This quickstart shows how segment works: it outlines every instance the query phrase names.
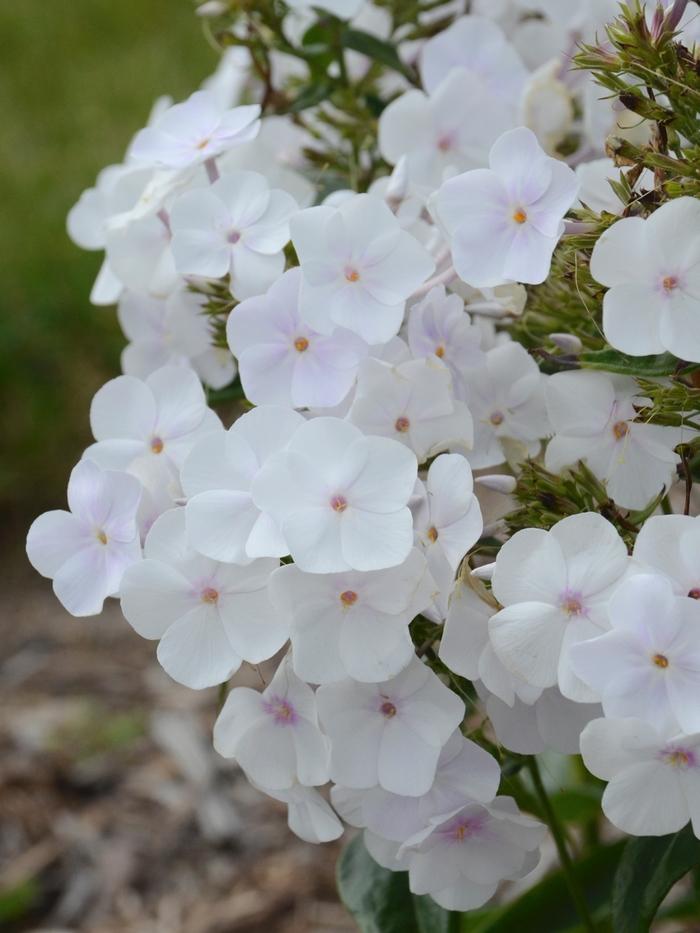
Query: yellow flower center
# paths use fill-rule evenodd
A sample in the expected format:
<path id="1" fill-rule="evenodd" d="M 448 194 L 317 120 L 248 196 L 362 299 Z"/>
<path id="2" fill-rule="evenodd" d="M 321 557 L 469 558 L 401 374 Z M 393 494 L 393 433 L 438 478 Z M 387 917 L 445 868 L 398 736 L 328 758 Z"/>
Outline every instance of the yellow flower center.
<path id="1" fill-rule="evenodd" d="M 527 214 L 524 209 L 518 208 L 513 212 L 512 218 L 516 223 L 522 225 L 527 221 Z"/>
<path id="2" fill-rule="evenodd" d="M 297 351 L 301 353 L 307 350 L 309 346 L 309 342 L 307 338 L 303 337 L 298 337 L 294 342 L 294 346 Z"/>

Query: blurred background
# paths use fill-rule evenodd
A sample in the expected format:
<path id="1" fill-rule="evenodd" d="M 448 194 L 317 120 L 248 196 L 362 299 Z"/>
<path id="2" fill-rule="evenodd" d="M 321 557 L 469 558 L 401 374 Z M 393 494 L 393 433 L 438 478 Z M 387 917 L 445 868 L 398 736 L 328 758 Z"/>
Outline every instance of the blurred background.
<path id="1" fill-rule="evenodd" d="M 65 613 L 24 558 L 24 536 L 34 516 L 48 508 L 64 508 L 68 473 L 89 441 L 88 402 L 100 384 L 118 373 L 122 340 L 113 311 L 90 306 L 88 296 L 101 256 L 75 248 L 65 233 L 65 214 L 104 165 L 120 160 L 131 135 L 144 124 L 154 99 L 162 94 L 185 98 L 217 64 L 188 0 L 1 0 L 0 113 L 3 121 L 0 136 L 0 438 L 0 593 L 0 931 L 119 933 L 304 933 L 354 929 L 334 895 L 333 870 L 336 848 L 306 846 L 288 833 L 284 811 L 249 788 L 238 772 L 212 753 L 210 732 L 216 708 L 215 691 L 192 692 L 171 682 L 153 661 L 153 646 L 134 635 L 113 605 L 100 619 L 76 620 Z"/>

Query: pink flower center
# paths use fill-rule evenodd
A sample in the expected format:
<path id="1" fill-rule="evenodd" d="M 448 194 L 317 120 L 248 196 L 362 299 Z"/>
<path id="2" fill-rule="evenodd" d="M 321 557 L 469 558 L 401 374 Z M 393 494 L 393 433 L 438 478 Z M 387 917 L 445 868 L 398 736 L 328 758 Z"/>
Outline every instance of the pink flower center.
<path id="1" fill-rule="evenodd" d="M 500 426 L 503 422 L 505 418 L 504 414 L 500 411 L 495 411 L 491 414 L 489 419 L 492 425 L 496 426 Z"/>
<path id="2" fill-rule="evenodd" d="M 439 151 L 444 153 L 450 151 L 454 146 L 454 138 L 452 134 L 446 133 L 439 136 L 436 142 L 436 146 Z"/>
<path id="3" fill-rule="evenodd" d="M 694 587 L 689 590 L 688 594 L 687 594 L 689 598 L 696 599 L 700 600 L 700 587 Z"/>
<path id="4" fill-rule="evenodd" d="M 358 594 L 355 591 L 349 590 L 340 593 L 340 600 L 344 607 L 350 607 L 355 604 L 358 598 Z"/>
<path id="5" fill-rule="evenodd" d="M 561 597 L 559 606 L 561 610 L 570 616 L 577 616 L 583 614 L 584 610 L 583 604 L 580 596 L 581 595 L 567 591 Z"/>
<path id="6" fill-rule="evenodd" d="M 216 604 L 219 598 L 219 594 L 217 590 L 212 587 L 207 587 L 202 590 L 201 596 L 201 602 L 208 604 Z"/>
<path id="7" fill-rule="evenodd" d="M 360 274 L 358 270 L 352 267 L 347 267 L 345 270 L 345 278 L 348 282 L 352 283 L 356 283 L 360 278 Z"/>
<path id="8" fill-rule="evenodd" d="M 672 767 L 683 770 L 697 766 L 697 758 L 694 750 L 677 746 L 668 746 L 660 752 L 661 760 Z"/>
<path id="9" fill-rule="evenodd" d="M 400 433 L 407 433 L 410 427 L 410 422 L 408 418 L 404 416 L 400 416 L 402 417 L 397 418 L 395 424 L 395 430 Z"/>
<path id="10" fill-rule="evenodd" d="M 227 234 L 227 242 L 233 245 L 237 244 L 241 240 L 241 235 L 239 231 L 233 230 Z"/>
<path id="11" fill-rule="evenodd" d="M 666 292 L 670 292 L 674 290 L 678 287 L 678 281 L 677 277 L 673 275 L 670 275 L 663 278 L 662 283 L 662 287 Z"/>
<path id="12" fill-rule="evenodd" d="M 397 709 L 394 703 L 388 699 L 384 699 L 386 700 L 381 704 L 380 711 L 385 718 L 390 719 L 394 717 L 397 713 Z"/>
<path id="13" fill-rule="evenodd" d="M 161 454 L 164 448 L 164 443 L 161 438 L 156 436 L 151 439 L 150 444 L 150 448 L 153 454 Z"/>
<path id="14" fill-rule="evenodd" d="M 309 346 L 309 342 L 307 338 L 303 337 L 297 337 L 294 342 L 294 346 L 297 351 L 301 353 L 306 351 Z"/>
<path id="15" fill-rule="evenodd" d="M 455 820 L 450 822 L 441 832 L 441 835 L 454 842 L 461 843 L 476 836 L 482 831 L 484 822 L 482 817 L 477 815 L 473 816 L 458 816 Z"/>
<path id="16" fill-rule="evenodd" d="M 287 700 L 278 696 L 273 696 L 263 702 L 263 708 L 266 713 L 274 718 L 275 724 L 284 726 L 293 725 L 298 721 L 298 716 L 292 704 Z"/>
<path id="17" fill-rule="evenodd" d="M 347 501 L 345 497 L 341 495 L 334 495 L 330 500 L 330 504 L 332 509 L 337 512 L 341 513 L 345 511 L 348 505 Z"/>
<path id="18" fill-rule="evenodd" d="M 628 424 L 624 421 L 619 421 L 614 424 L 612 428 L 612 432 L 616 440 L 622 440 L 628 434 L 629 430 Z"/>

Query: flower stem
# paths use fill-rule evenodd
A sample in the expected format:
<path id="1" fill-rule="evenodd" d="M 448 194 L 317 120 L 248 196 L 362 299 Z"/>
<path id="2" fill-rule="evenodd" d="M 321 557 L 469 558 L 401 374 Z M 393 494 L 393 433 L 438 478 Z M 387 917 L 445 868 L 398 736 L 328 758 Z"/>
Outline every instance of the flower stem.
<path id="1" fill-rule="evenodd" d="M 554 839 L 566 883 L 575 906 L 588 933 L 596 933 L 596 927 L 591 916 L 588 905 L 582 892 L 575 874 L 573 861 L 569 853 L 563 829 L 553 808 L 542 779 L 536 758 L 532 756 L 527 759 L 527 768 L 531 776 L 537 797 L 540 803 L 547 823 Z"/>

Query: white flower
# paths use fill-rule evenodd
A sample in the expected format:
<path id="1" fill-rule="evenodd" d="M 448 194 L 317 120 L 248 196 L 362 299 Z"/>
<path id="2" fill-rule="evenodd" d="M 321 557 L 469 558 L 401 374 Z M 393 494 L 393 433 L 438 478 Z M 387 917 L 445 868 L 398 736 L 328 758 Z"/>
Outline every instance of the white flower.
<path id="1" fill-rule="evenodd" d="M 487 352 L 485 366 L 466 372 L 466 397 L 474 422 L 474 445 L 465 453 L 474 469 L 496 466 L 507 461 L 518 461 L 537 454 L 540 448 L 540 439 L 549 434 L 549 424 L 546 413 L 544 389 L 547 378 L 540 371 L 536 363 L 521 344 L 511 341 L 493 347 Z"/>
<path id="2" fill-rule="evenodd" d="M 84 459 L 73 468 L 68 485 L 68 503 L 70 511 L 56 510 L 40 515 L 29 529 L 26 545 L 29 560 L 39 573 L 53 580 L 54 593 L 67 611 L 76 616 L 96 615 L 102 611 L 104 599 L 117 594 L 124 571 L 130 565 L 140 560 L 141 550 L 136 517 L 142 488 L 137 479 L 124 473 L 101 470 L 96 464 Z"/>
<path id="3" fill-rule="evenodd" d="M 113 301 L 118 299 L 122 286 L 138 293 L 162 297 L 169 295 L 177 285 L 178 280 L 171 250 L 171 232 L 162 215 L 150 214 L 110 225 L 105 237 L 106 260 L 103 270 L 111 279 L 115 279 L 120 284 L 110 295 Z M 98 303 L 108 303 L 106 299 Z"/>
<path id="4" fill-rule="evenodd" d="M 414 454 L 402 445 L 386 438 L 364 436 L 354 425 L 339 419 L 322 417 L 305 423 L 295 432 L 286 449 L 267 462 L 253 481 L 252 492 L 255 505 L 277 522 L 293 559 L 303 571 L 315 573 L 338 572 L 353 569 L 362 571 L 377 570 L 398 565 L 406 559 L 411 548 L 413 535 L 411 512 L 407 506 L 416 478 L 417 466 Z"/>
<path id="5" fill-rule="evenodd" d="M 367 353 L 367 345 L 353 333 L 339 328 L 330 335 L 318 334 L 301 319 L 298 308 L 301 273 L 297 267 L 284 273 L 270 288 L 264 296 L 250 298 L 238 305 L 227 319 L 227 337 L 230 348 L 239 361 L 241 382 L 247 397 L 257 405 L 272 404 L 294 407 L 335 407 L 345 398 L 354 384 L 360 361 Z"/>
<path id="6" fill-rule="evenodd" d="M 190 190 L 179 196 L 173 205 L 170 218 L 172 234 L 172 251 L 178 273 L 209 278 L 220 278 L 229 273 L 231 293 L 239 300 L 263 293 L 281 274 L 284 268 L 284 247 L 289 239 L 289 220 L 299 209 L 294 199 L 284 191 L 269 188 L 266 179 L 257 173 L 241 171 L 227 173 L 206 189 Z"/>
<path id="7" fill-rule="evenodd" d="M 546 155 L 531 130 L 521 127 L 503 134 L 492 147 L 489 158 L 490 169 L 476 169 L 445 181 L 432 200 L 432 210 L 449 237 L 454 265 L 459 277 L 474 287 L 495 286 L 510 280 L 534 284 L 543 282 L 549 273 L 553 251 L 564 230 L 563 217 L 576 199 L 578 184 L 575 173 L 563 163 Z"/>
<path id="8" fill-rule="evenodd" d="M 286 658 L 280 665 L 273 679 L 262 693 L 241 686 L 231 690 L 214 726 L 214 747 L 223 757 L 236 759 L 248 778 L 266 792 L 290 790 L 298 783 L 307 786 L 320 786 L 328 781 L 328 741 L 319 729 L 315 695 L 313 690 L 293 673 L 290 662 Z"/>
<path id="9" fill-rule="evenodd" d="M 431 788 L 423 796 L 403 796 L 389 792 L 378 786 L 363 790 L 355 790 L 336 785 L 331 791 L 331 798 L 340 815 L 353 825 L 360 826 L 383 838 L 400 843 L 424 829 L 431 818 L 449 813 L 472 801 L 491 803 L 497 793 L 501 775 L 499 765 L 492 756 L 475 743 L 465 738 L 457 730 L 450 738 L 440 753 L 435 778 Z"/>
<path id="10" fill-rule="evenodd" d="M 143 381 L 131 376 L 121 376 L 109 381 L 94 396 L 90 411 L 90 424 L 96 443 L 86 449 L 84 456 L 109 469 L 127 469 L 133 461 L 142 456 L 162 458 L 179 467 L 196 441 L 205 434 L 221 431 L 221 424 L 216 414 L 207 407 L 202 385 L 194 372 L 180 367 L 166 366 L 153 373 Z"/>
<path id="11" fill-rule="evenodd" d="M 378 784 L 386 790 L 401 795 L 418 797 L 428 792 L 434 780 L 440 751 L 464 717 L 464 703 L 425 665 L 416 658 L 405 670 L 391 680 L 376 684 L 361 684 L 348 680 L 319 687 L 317 693 L 319 714 L 324 730 L 331 740 L 331 756 L 330 775 L 332 780 L 352 788 L 368 788 Z"/>
<path id="12" fill-rule="evenodd" d="M 609 609 L 611 631 L 571 649 L 570 662 L 575 673 L 601 698 L 605 715 L 612 718 L 635 717 L 646 721 L 663 731 L 700 732 L 700 603 L 685 596 L 676 596 L 669 580 L 659 575 L 641 574 L 626 581 L 611 598 Z"/>
<path id="13" fill-rule="evenodd" d="M 513 108 L 481 84 L 479 80 L 461 67 L 449 72 L 429 94 L 417 89 L 407 91 L 387 106 L 379 119 L 379 145 L 382 156 L 393 166 L 406 156 L 409 178 L 414 185 L 427 188 L 426 194 L 438 187 L 445 177 L 486 165 L 490 147 L 503 133 L 514 125 Z"/>
<path id="14" fill-rule="evenodd" d="M 619 169 L 611 159 L 606 157 L 582 163 L 577 166 L 575 170 L 580 183 L 579 201 L 598 213 L 604 211 L 613 214 L 620 215 L 625 207 L 611 186 L 610 181 L 621 181 L 621 175 L 629 175 L 630 169 Z M 648 169 L 644 169 L 637 179 L 633 187 L 637 190 L 651 190 L 654 186 L 654 173 Z"/>
<path id="15" fill-rule="evenodd" d="M 350 677 L 361 682 L 379 682 L 394 676 L 407 666 L 415 654 L 408 627 L 415 616 L 430 604 L 434 585 L 421 552 L 413 549 L 404 563 L 391 569 L 361 573 L 353 571 L 337 574 L 307 574 L 290 564 L 273 573 L 270 583 L 271 598 L 279 611 L 289 614 L 291 622 L 292 659 L 295 672 L 307 682 L 325 684 Z"/>
<path id="16" fill-rule="evenodd" d="M 500 27 L 494 22 L 482 16 L 468 15 L 457 19 L 447 28 L 430 38 L 423 46 L 420 57 L 420 70 L 423 87 L 429 92 L 433 91 L 447 75 L 455 69 L 466 70 L 471 79 L 475 95 L 479 95 L 482 89 L 479 84 L 514 107 L 529 75 L 516 49 L 509 43 Z"/>
<path id="17" fill-rule="evenodd" d="M 520 114 L 521 122 L 535 133 L 545 152 L 551 155 L 556 154 L 557 147 L 562 143 L 572 128 L 575 114 L 574 103 L 570 87 L 562 79 L 562 65 L 558 57 L 544 64 L 534 72 L 524 86 L 520 102 Z"/>
<path id="18" fill-rule="evenodd" d="M 527 529 L 517 532 L 499 551 L 492 579 L 493 594 L 504 607 L 490 620 L 489 631 L 494 650 L 506 667 L 533 686 L 543 688 L 558 685 L 565 697 L 582 702 L 590 702 L 596 699 L 570 670 L 569 653 L 571 646 L 600 634 L 608 628 L 607 603 L 628 566 L 627 549 L 613 526 L 598 513 L 582 513 L 567 517 L 555 524 L 548 532 L 540 529 Z"/>
<path id="19" fill-rule="evenodd" d="M 639 387 L 634 379 L 614 376 L 601 372 L 571 371 L 556 374 L 547 379 L 545 391 L 548 415 L 555 435 L 548 444 L 545 456 L 545 467 L 555 474 L 583 459 L 597 478 L 604 483 L 612 499 L 623 508 L 642 509 L 664 489 L 668 489 L 675 478 L 675 468 L 681 459 L 672 449 L 683 439 L 679 429 L 636 421 L 635 401 L 638 405 Z"/>
<path id="20" fill-rule="evenodd" d="M 260 106 L 254 105 L 226 109 L 215 94 L 204 91 L 196 91 L 184 102 L 173 105 L 156 117 L 152 124 L 137 133 L 129 149 L 129 157 L 134 163 L 180 169 L 185 169 L 221 154 L 229 149 L 254 138 L 259 129 Z"/>
<path id="21" fill-rule="evenodd" d="M 371 358 L 366 360 L 360 365 L 355 396 L 347 418 L 368 434 L 385 436 L 399 442 L 412 449 L 420 463 L 449 447 L 471 448 L 473 438 L 473 424 L 469 410 L 464 402 L 455 400 L 450 371 L 435 357 L 407 361 L 395 367 Z"/>
<path id="22" fill-rule="evenodd" d="M 292 240 L 301 264 L 302 278 L 300 309 L 302 317 L 318 332 L 331 333 L 337 325 L 352 331 L 371 344 L 386 342 L 397 333 L 402 322 L 406 300 L 435 270 L 433 259 L 414 237 L 404 231 L 385 202 L 371 195 L 358 195 L 345 201 L 336 209 L 326 206 L 310 208 L 297 214 L 291 221 Z"/>
<path id="23" fill-rule="evenodd" d="M 345 829 L 331 807 L 316 789 L 296 782 L 291 788 L 280 790 L 257 788 L 272 797 L 288 805 L 288 825 L 291 831 L 304 841 L 315 844 L 328 842 L 338 839 Z"/>
<path id="24" fill-rule="evenodd" d="M 416 358 L 429 358 L 435 355 L 447 366 L 451 373 L 456 388 L 462 385 L 464 370 L 484 364 L 485 356 L 481 349 L 481 333 L 478 327 L 472 324 L 469 316 L 465 311 L 463 298 L 455 294 L 447 294 L 444 285 L 437 285 L 424 298 L 409 310 L 407 333 L 408 342 L 412 355 Z"/>
<path id="25" fill-rule="evenodd" d="M 678 735 L 658 732 L 654 727 L 638 719 L 597 719 L 588 725 L 581 735 L 581 751 L 586 767 L 596 776 L 608 782 L 602 800 L 602 811 L 615 826 L 627 833 L 640 836 L 659 836 L 677 832 L 691 820 L 694 834 L 700 839 L 700 734 Z"/>
<path id="26" fill-rule="evenodd" d="M 636 538 L 633 553 L 634 560 L 643 567 L 662 573 L 670 580 L 677 595 L 700 599 L 700 517 L 693 517 L 682 515 L 658 515 L 647 519 Z"/>
<path id="27" fill-rule="evenodd" d="M 274 522 L 255 505 L 251 492 L 251 484 L 263 465 L 271 456 L 284 447 L 297 429 L 305 423 L 301 415 L 291 410 L 272 406 L 262 406 L 240 416 L 228 431 L 220 432 L 205 438 L 193 448 L 182 469 L 182 484 L 188 499 L 186 510 L 188 536 L 195 549 L 214 560 L 244 564 L 257 557 L 279 557 L 287 553 L 287 546 Z"/>
<path id="28" fill-rule="evenodd" d="M 595 280 L 608 287 L 603 304 L 603 329 L 607 340 L 615 348 L 631 355 L 657 354 L 666 350 L 685 360 L 700 362 L 700 235 L 700 203 L 696 198 L 682 197 L 666 203 L 646 219 L 635 217 L 618 220 L 597 241 L 591 259 L 590 270 Z"/>
<path id="29" fill-rule="evenodd" d="M 181 288 L 165 299 L 151 297 L 127 291 L 122 296 L 117 310 L 120 326 L 130 342 L 122 352 L 122 369 L 125 374 L 144 379 L 164 365 L 178 365 L 192 368 L 203 381 L 215 390 L 229 384 L 235 376 L 236 368 L 231 354 L 225 349 L 213 346 L 213 332 L 211 320 L 202 309 L 204 297 Z"/>
<path id="30" fill-rule="evenodd" d="M 545 836 L 545 827 L 533 818 L 520 814 L 514 799 L 498 796 L 489 807 L 479 803 L 469 803 L 455 813 L 436 817 L 427 828 L 406 842 L 404 850 L 408 863 L 410 889 L 415 895 L 428 894 L 441 906 L 448 910 L 466 911 L 480 907 L 492 897 L 501 881 L 518 879 L 529 873 L 539 861 L 539 846 Z"/>
<path id="31" fill-rule="evenodd" d="M 184 508 L 167 511 L 155 521 L 145 542 L 144 560 L 127 570 L 122 581 L 121 592 L 122 611 L 134 629 L 146 639 L 159 639 L 157 655 L 162 667 L 176 680 L 196 690 L 227 681 L 244 660 L 256 664 L 273 656 L 287 642 L 288 630 L 283 615 L 273 608 L 267 592 L 268 578 L 279 562 L 274 559 L 260 559 L 244 567 L 219 563 L 196 553 L 186 539 Z"/>

